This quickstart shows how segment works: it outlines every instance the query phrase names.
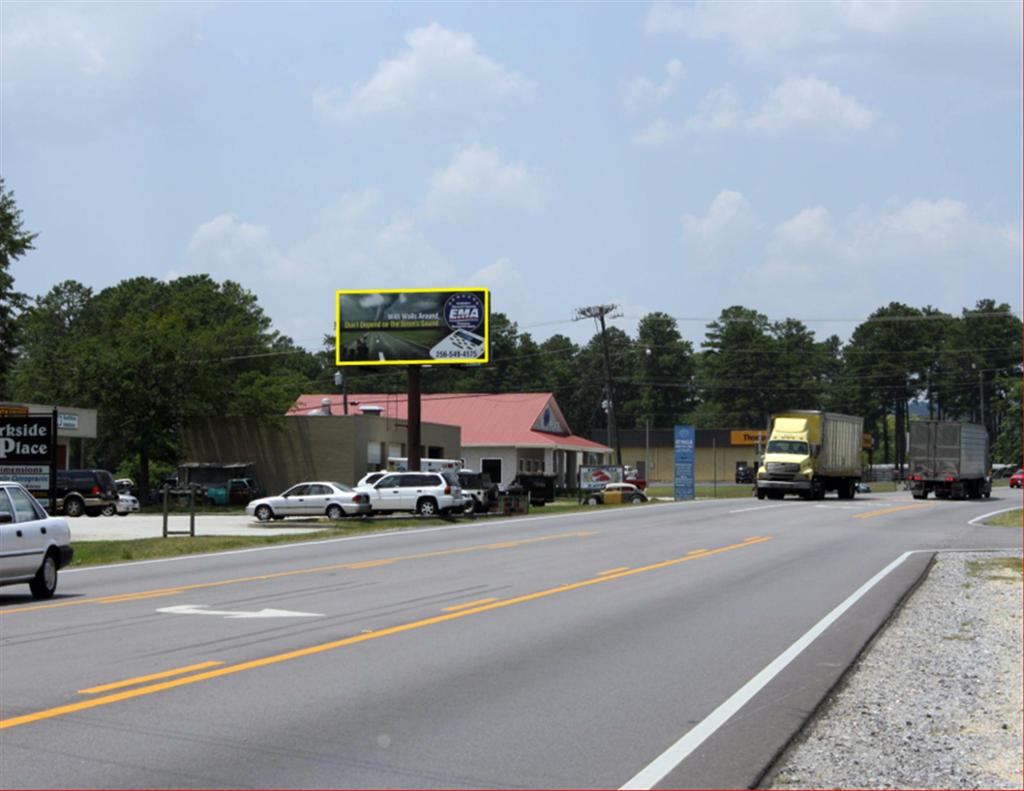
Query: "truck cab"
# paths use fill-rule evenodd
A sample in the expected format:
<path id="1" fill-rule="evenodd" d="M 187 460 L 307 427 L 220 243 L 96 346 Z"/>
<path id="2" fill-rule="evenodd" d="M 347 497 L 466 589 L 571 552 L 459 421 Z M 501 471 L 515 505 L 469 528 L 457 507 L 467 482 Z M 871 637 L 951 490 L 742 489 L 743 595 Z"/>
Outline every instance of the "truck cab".
<path id="1" fill-rule="evenodd" d="M 850 499 L 855 496 L 856 484 L 860 479 L 860 451 L 862 439 L 863 418 L 813 410 L 800 410 L 771 416 L 769 437 L 762 462 L 757 472 L 756 493 L 758 498 L 780 499 L 790 492 L 806 499 L 822 499 L 827 491 L 837 491 L 840 499 Z"/>

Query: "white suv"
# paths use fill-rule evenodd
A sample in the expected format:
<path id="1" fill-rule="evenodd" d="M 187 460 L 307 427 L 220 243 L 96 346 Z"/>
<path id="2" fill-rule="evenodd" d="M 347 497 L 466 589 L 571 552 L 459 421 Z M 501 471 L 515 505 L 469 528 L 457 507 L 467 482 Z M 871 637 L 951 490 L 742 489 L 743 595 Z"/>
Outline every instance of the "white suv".
<path id="1" fill-rule="evenodd" d="M 49 599 L 57 587 L 57 571 L 71 562 L 73 550 L 70 544 L 70 528 L 64 517 L 50 517 L 32 495 L 20 484 L 13 482 L 0 482 L 0 585 L 28 583 L 34 598 Z"/>
<path id="2" fill-rule="evenodd" d="M 398 511 L 411 511 L 427 517 L 461 511 L 464 505 L 462 490 L 455 475 L 437 472 L 402 472 L 387 474 L 371 485 L 356 486 L 356 490 L 369 494 L 372 512 L 387 513 Z"/>

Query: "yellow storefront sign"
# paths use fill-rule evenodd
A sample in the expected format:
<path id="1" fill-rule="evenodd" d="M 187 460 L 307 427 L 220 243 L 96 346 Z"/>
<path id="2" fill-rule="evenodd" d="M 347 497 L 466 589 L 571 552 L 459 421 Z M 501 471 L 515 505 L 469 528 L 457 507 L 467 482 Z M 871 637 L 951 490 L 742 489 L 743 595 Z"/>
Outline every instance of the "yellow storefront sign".
<path id="1" fill-rule="evenodd" d="M 765 443 L 766 437 L 766 432 L 754 430 L 730 430 L 730 444 L 734 446 L 751 446 Z"/>

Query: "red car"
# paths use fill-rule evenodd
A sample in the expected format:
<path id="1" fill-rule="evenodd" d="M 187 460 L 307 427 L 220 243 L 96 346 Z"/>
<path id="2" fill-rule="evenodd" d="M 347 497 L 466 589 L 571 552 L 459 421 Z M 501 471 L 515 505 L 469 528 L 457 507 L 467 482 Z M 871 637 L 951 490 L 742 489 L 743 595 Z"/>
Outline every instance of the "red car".
<path id="1" fill-rule="evenodd" d="M 1009 478 L 1009 486 L 1012 488 L 1024 488 L 1024 469 L 1019 469 Z"/>

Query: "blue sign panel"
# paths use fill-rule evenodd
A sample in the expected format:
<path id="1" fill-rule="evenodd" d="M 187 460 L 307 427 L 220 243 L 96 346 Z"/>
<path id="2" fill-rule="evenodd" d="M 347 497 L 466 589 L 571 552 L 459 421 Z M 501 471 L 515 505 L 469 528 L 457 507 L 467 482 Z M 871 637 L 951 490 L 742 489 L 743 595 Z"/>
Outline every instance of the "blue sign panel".
<path id="1" fill-rule="evenodd" d="M 675 501 L 686 500 L 693 500 L 695 495 L 694 459 L 695 447 L 695 431 L 693 426 L 685 425 L 677 425 L 675 429 L 674 442 L 674 497 Z"/>

